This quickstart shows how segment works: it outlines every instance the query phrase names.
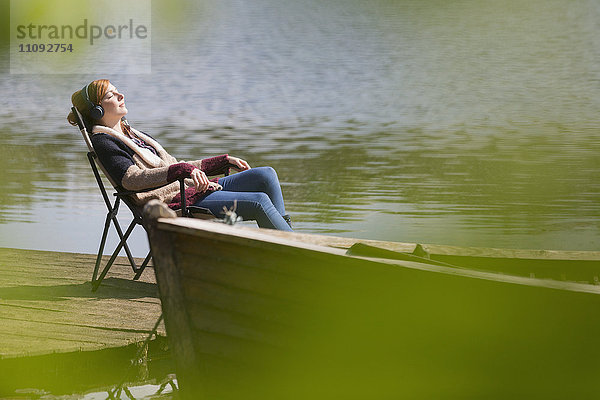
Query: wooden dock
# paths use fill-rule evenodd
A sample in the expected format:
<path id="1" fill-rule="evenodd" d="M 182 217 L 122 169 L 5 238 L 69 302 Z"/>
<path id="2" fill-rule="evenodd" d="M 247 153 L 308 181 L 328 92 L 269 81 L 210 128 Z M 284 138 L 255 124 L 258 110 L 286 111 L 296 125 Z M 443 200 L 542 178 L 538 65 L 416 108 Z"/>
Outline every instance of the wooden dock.
<path id="1" fill-rule="evenodd" d="M 120 347 L 143 341 L 148 335 L 161 313 L 160 301 L 152 267 L 144 272 L 138 281 L 132 281 L 133 274 L 125 257 L 118 258 L 97 293 L 91 292 L 90 280 L 95 260 L 95 255 L 0 248 L 0 360 L 10 358 L 81 351 L 88 351 Z M 538 258 L 545 259 L 564 258 L 597 263 L 600 258 L 600 252 L 566 252 L 456 248 L 448 246 L 424 245 L 432 254 L 456 254 L 481 257 L 519 257 L 531 260 Z M 395 251 L 411 252 L 416 248 L 414 243 L 396 243 L 328 236 L 294 233 L 294 239 L 307 243 L 346 249 L 358 242 Z M 271 235 L 288 238 L 287 232 L 271 231 Z M 588 275 L 598 275 L 596 264 Z M 164 325 L 160 325 L 158 334 L 165 335 Z"/>
<path id="2" fill-rule="evenodd" d="M 142 346 L 161 314 L 161 307 L 153 267 L 144 272 L 139 281 L 133 281 L 133 273 L 126 258 L 118 258 L 97 292 L 92 292 L 90 280 L 95 261 L 95 255 L 0 248 L 0 398 L 13 397 L 23 388 L 36 388 L 56 395 L 87 392 L 93 388 L 112 388 L 126 381 L 136 383 L 162 379 L 175 371 L 169 352 L 164 325 L 158 327 L 159 337 Z M 513 274 L 519 279 L 537 277 L 556 280 L 597 284 L 600 273 L 600 252 L 571 252 L 465 248 L 436 245 L 386 242 L 317 235 L 270 231 L 269 235 L 327 247 L 345 250 L 359 242 L 383 250 L 410 253 L 420 249 L 447 262 L 471 260 L 479 273 L 487 271 Z"/>
<path id="3" fill-rule="evenodd" d="M 87 351 L 119 347 L 143 341 L 151 331 L 161 312 L 153 269 L 149 267 L 137 282 L 132 280 L 133 274 L 125 257 L 118 259 L 112 268 L 108 277 L 97 292 L 91 292 L 90 281 L 96 255 L 9 249 L 0 247 L 0 359 L 77 351 Z M 164 327 L 160 326 L 159 333 L 165 335 Z"/>
<path id="4" fill-rule="evenodd" d="M 126 258 L 117 259 L 108 276 L 96 292 L 91 291 L 91 275 L 95 262 L 95 255 L 0 248 L 0 397 L 13 396 L 20 390 L 32 388 L 43 393 L 66 394 L 89 391 L 93 388 L 110 388 L 122 382 L 146 382 L 163 377 L 172 370 L 164 326 L 160 324 L 158 328 L 159 335 L 143 346 L 161 314 L 161 308 L 152 267 L 144 272 L 138 281 L 132 281 L 133 274 Z"/>

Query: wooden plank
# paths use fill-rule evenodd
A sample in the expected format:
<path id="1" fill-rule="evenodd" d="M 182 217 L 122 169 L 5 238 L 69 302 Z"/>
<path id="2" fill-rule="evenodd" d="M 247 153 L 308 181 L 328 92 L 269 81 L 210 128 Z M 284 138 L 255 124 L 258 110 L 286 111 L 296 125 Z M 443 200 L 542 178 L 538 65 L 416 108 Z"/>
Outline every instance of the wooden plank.
<path id="1" fill-rule="evenodd" d="M 416 243 L 396 242 L 382 241 L 378 240 L 364 239 L 317 234 L 311 234 L 295 232 L 289 232 L 273 230 L 268 230 L 265 233 L 274 237 L 278 237 L 291 240 L 296 240 L 305 243 L 334 248 L 347 249 L 356 243 L 363 243 L 378 247 L 380 247 L 395 251 L 407 252 L 409 253 L 413 252 L 416 246 Z"/>
<path id="2" fill-rule="evenodd" d="M 287 301 L 294 299 L 301 295 L 310 296 L 310 288 L 304 290 L 308 285 L 301 285 L 298 281 L 299 278 L 280 275 L 258 268 L 248 268 L 247 267 L 225 262 L 219 259 L 204 259 L 200 262 L 195 257 L 191 256 L 181 255 L 182 262 L 179 266 L 187 279 L 193 279 L 223 286 L 233 289 L 248 292 L 266 297 L 272 297 Z"/>
<path id="3" fill-rule="evenodd" d="M 294 321 L 290 321 L 287 315 L 301 312 L 303 308 L 297 304 L 278 298 L 274 298 L 238 289 L 215 284 L 207 281 L 188 278 L 189 284 L 184 285 L 184 291 L 191 304 L 195 303 L 221 310 L 234 312 L 246 316 L 262 320 L 270 321 L 288 325 L 295 326 Z"/>
<path id="4" fill-rule="evenodd" d="M 169 332 L 169 341 L 176 363 L 178 374 L 178 379 L 185 385 L 181 393 L 183 398 L 193 398 L 194 393 L 186 388 L 192 385 L 201 386 L 199 358 L 197 359 L 195 344 L 181 281 L 186 276 L 181 276 L 181 272 L 177 267 L 176 262 L 177 258 L 173 236 L 156 229 L 156 219 L 151 217 L 145 221 L 153 256 L 157 266 L 155 270 L 156 279 L 158 284 L 165 321 L 165 325 Z"/>
<path id="5" fill-rule="evenodd" d="M 520 249 L 509 249 L 474 247 L 464 247 L 434 244 L 420 244 L 424 249 L 432 254 L 477 257 L 504 258 L 533 259 L 560 260 L 593 260 L 600 261 L 600 251 L 579 251 Z M 259 236 L 265 235 L 286 240 L 290 240 L 318 246 L 347 249 L 356 243 L 362 243 L 389 250 L 403 252 L 412 253 L 417 245 L 416 243 L 394 242 L 331 236 L 327 235 L 309 234 L 262 229 Z M 183 232 L 186 228 L 201 227 L 195 220 L 182 220 L 170 221 L 166 219 L 159 222 L 169 224 L 173 227 L 164 229 L 175 229 L 177 225 Z M 238 230 L 243 237 L 245 232 L 259 231 L 256 229 L 239 225 Z M 203 221 L 203 223 L 215 223 Z"/>
<path id="6" fill-rule="evenodd" d="M 18 356 L 30 356 L 48 354 L 47 346 L 51 344 L 53 353 L 79 351 L 89 351 L 112 347 L 121 347 L 132 343 L 141 342 L 148 336 L 150 330 L 136 332 L 106 329 L 101 327 L 85 326 L 69 324 L 64 325 L 43 321 L 1 319 L 7 324 L 0 327 L 0 336 L 3 340 L 0 344 L 0 351 L 4 358 Z"/>
<path id="7" fill-rule="evenodd" d="M 348 250 L 348 254 L 355 256 L 374 257 L 414 261 L 459 267 L 522 276 L 577 282 L 583 282 L 591 284 L 598 284 L 600 275 L 600 261 L 595 260 L 538 259 L 508 258 L 484 257 L 431 254 L 429 258 L 420 257 L 402 252 L 397 252 L 373 246 L 357 243 Z"/>
<path id="8" fill-rule="evenodd" d="M 172 219 L 162 218 L 158 220 L 157 228 L 166 231 L 170 231 L 192 236 L 207 238 L 218 238 L 224 234 L 228 236 L 228 242 L 233 246 L 237 245 L 244 246 L 255 246 L 259 245 L 274 249 L 280 246 L 287 246 L 289 251 L 295 252 L 295 249 L 310 249 L 318 251 L 323 251 L 332 254 L 343 255 L 344 251 L 340 249 L 335 249 L 294 240 L 293 237 L 287 238 L 277 237 L 270 234 L 271 230 L 265 229 L 257 229 L 240 226 L 232 227 L 221 223 L 206 221 L 195 220 L 188 218 L 178 218 Z M 290 234 L 295 235 L 292 231 Z"/>
<path id="9" fill-rule="evenodd" d="M 275 322 L 264 319 L 253 318 L 245 315 L 225 310 L 218 309 L 201 304 L 189 302 L 187 306 L 190 317 L 192 329 L 215 334 L 221 334 L 253 342 L 275 347 L 284 347 L 282 339 L 286 337 L 285 332 L 289 332 L 291 328 Z"/>
<path id="10" fill-rule="evenodd" d="M 118 330 L 136 332 L 148 332 L 148 323 L 153 321 L 146 315 L 149 307 L 159 310 L 160 304 L 157 300 L 153 303 L 128 302 L 129 307 L 122 307 L 124 303 L 118 300 L 102 302 L 102 308 L 88 308 L 89 302 L 69 301 L 69 304 L 63 305 L 61 310 L 49 308 L 27 307 L 15 307 L 11 304 L 0 303 L 0 319 L 7 320 L 16 320 L 35 321 L 52 325 L 86 326 L 92 328 Z"/>
<path id="11" fill-rule="evenodd" d="M 326 268 L 319 268 L 321 274 L 318 279 L 323 279 L 329 274 L 329 284 L 337 284 L 336 273 L 343 269 L 346 274 L 355 266 L 366 267 L 352 262 L 352 258 L 361 259 L 369 259 L 364 257 L 347 257 L 345 251 L 322 246 L 293 241 L 293 232 L 288 238 L 272 237 L 267 231 L 241 227 L 232 227 L 217 223 L 202 221 L 186 221 L 182 218 L 170 223 L 168 219 L 161 219 L 158 226 L 166 232 L 173 232 L 181 238 L 186 236 L 201 239 L 209 244 L 204 248 L 213 250 L 219 241 L 229 241 L 215 257 L 215 264 L 211 266 L 214 278 L 224 278 L 226 275 L 219 275 L 218 270 L 221 261 L 239 259 L 234 264 L 243 265 L 246 271 L 232 272 L 231 279 L 240 282 L 244 280 L 235 278 L 236 274 L 248 274 L 250 269 L 246 268 L 246 254 L 250 254 L 249 260 L 256 249 L 264 252 L 263 261 L 252 266 L 251 270 L 263 268 L 281 272 L 282 277 L 288 267 L 287 263 L 296 260 L 304 260 L 303 266 L 299 269 L 292 265 L 290 269 L 296 268 L 298 274 L 303 275 L 303 269 L 308 271 L 317 264 L 306 262 L 306 257 L 329 262 Z M 373 263 L 368 268 L 383 274 L 385 264 L 401 266 L 407 268 L 423 269 L 447 274 L 468 276 L 483 279 L 532 285 L 595 293 L 600 292 L 600 286 L 583 283 L 565 282 L 551 280 L 521 277 L 486 272 L 484 268 L 469 269 L 447 267 L 413 262 L 381 259 L 373 259 Z M 189 246 L 187 252 L 204 252 L 201 246 Z M 264 290 L 276 290 L 275 285 L 263 283 Z M 205 260 L 199 258 L 196 262 L 190 261 L 189 265 L 195 265 Z M 223 263 L 229 268 L 238 268 L 232 263 Z M 286 254 L 286 260 L 281 261 L 281 254 Z M 180 248 L 177 253 L 184 254 L 184 249 Z M 190 274 L 194 274 L 194 268 L 190 267 Z M 182 267 L 188 264 L 183 262 Z M 258 280 L 255 284 L 261 284 Z"/>
<path id="12" fill-rule="evenodd" d="M 195 236 L 177 234 L 177 253 L 186 254 L 196 258 L 198 265 L 204 258 L 213 258 L 220 263 L 226 264 L 235 262 L 236 265 L 242 265 L 251 269 L 258 269 L 268 271 L 279 276 L 289 276 L 304 279 L 315 280 L 316 273 L 321 279 L 325 279 L 325 275 L 329 275 L 329 280 L 335 281 L 336 275 L 340 270 L 336 268 L 335 256 L 346 254 L 335 249 L 323 248 L 318 249 L 334 252 L 330 253 L 315 251 L 310 254 L 315 260 L 315 264 L 303 262 L 300 268 L 293 263 L 297 260 L 307 256 L 302 254 L 302 250 L 291 247 L 283 248 L 276 246 L 264 247 L 264 242 L 259 241 L 255 242 L 249 241 L 243 245 L 243 253 L 226 241 L 209 238 L 204 239 L 205 246 L 195 246 L 193 241 L 197 240 Z M 330 267 L 326 269 L 317 267 L 320 262 L 330 262 Z M 270 256 L 266 256 L 266 248 L 271 251 Z M 350 268 L 346 264 L 343 268 L 345 272 Z"/>
<path id="13" fill-rule="evenodd" d="M 152 267 L 137 282 L 132 280 L 133 274 L 126 258 L 120 256 L 97 293 L 91 292 L 90 280 L 95 262 L 95 255 L 0 248 L 0 359 L 76 351 L 87 351 L 124 346 L 144 340 L 161 314 L 160 303 Z M 160 326 L 159 333 L 165 334 L 164 326 Z"/>

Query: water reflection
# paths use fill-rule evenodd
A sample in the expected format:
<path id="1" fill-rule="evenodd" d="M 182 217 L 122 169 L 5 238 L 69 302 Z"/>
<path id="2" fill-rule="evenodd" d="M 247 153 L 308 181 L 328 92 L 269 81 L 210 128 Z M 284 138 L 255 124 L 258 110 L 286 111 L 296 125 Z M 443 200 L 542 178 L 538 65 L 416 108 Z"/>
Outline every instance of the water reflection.
<path id="1" fill-rule="evenodd" d="M 234 0 L 219 2 L 184 2 L 185 15 L 174 30 L 171 20 L 153 16 L 153 74 L 146 76 L 108 76 L 125 92 L 133 125 L 151 133 L 173 154 L 183 159 L 199 158 L 227 152 L 248 159 L 252 165 L 271 165 L 278 171 L 290 212 L 298 230 L 382 239 L 485 246 L 596 249 L 599 237 L 600 189 L 596 173 L 598 166 L 597 116 L 600 103 L 597 23 L 600 9 L 594 1 L 571 2 L 564 0 L 501 3 L 489 1 L 379 1 L 373 2 L 304 0 L 292 3 L 263 0 L 252 4 Z M 1 245 L 94 252 L 105 213 L 85 157 L 85 147 L 76 130 L 65 123 L 70 93 L 96 76 L 64 76 L 46 77 L 1 75 L 0 89 L 14 96 L 0 98 L 1 154 L 0 229 Z"/>
<path id="2" fill-rule="evenodd" d="M 59 200 L 64 197 L 68 189 L 65 182 L 68 175 L 66 160 L 62 156 L 64 146 L 59 143 L 41 143 L 29 138 L 24 137 L 25 133 L 6 131 L 0 133 L 2 137 L 0 144 L 0 170 L 2 171 L 0 184 L 2 188 L 0 192 L 0 223 L 19 222 L 35 222 L 32 217 L 31 208 L 32 202 L 41 203 Z"/>

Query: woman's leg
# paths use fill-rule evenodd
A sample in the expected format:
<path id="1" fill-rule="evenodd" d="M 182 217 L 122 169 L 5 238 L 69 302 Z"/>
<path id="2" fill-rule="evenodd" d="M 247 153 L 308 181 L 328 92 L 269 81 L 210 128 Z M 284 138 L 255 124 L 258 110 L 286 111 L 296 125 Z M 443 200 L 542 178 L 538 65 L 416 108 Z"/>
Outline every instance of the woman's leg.
<path id="1" fill-rule="evenodd" d="M 267 194 L 262 192 L 235 192 L 221 190 L 209 194 L 196 202 L 195 205 L 201 207 L 208 208 L 216 217 L 224 217 L 224 207 L 231 210 L 235 206 L 235 212 L 245 220 L 257 220 L 259 227 L 289 231 L 292 230 L 280 213 L 275 207 Z"/>
<path id="2" fill-rule="evenodd" d="M 218 182 L 222 186 L 224 191 L 239 192 L 262 192 L 267 194 L 275 208 L 282 216 L 286 214 L 285 209 L 284 202 L 280 185 L 276 171 L 270 167 L 258 167 L 231 175 L 226 177 L 220 178 Z"/>

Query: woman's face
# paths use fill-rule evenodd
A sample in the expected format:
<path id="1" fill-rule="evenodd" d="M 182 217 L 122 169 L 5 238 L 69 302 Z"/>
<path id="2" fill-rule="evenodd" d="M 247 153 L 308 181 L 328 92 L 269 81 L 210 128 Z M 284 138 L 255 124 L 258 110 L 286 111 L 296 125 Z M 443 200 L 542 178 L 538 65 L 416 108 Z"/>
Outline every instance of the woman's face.
<path id="1" fill-rule="evenodd" d="M 123 94 L 119 93 L 115 86 L 110 83 L 108 89 L 101 101 L 101 105 L 104 110 L 104 115 L 103 119 L 110 120 L 115 119 L 119 119 L 127 114 L 128 110 L 125 106 L 124 98 Z"/>

